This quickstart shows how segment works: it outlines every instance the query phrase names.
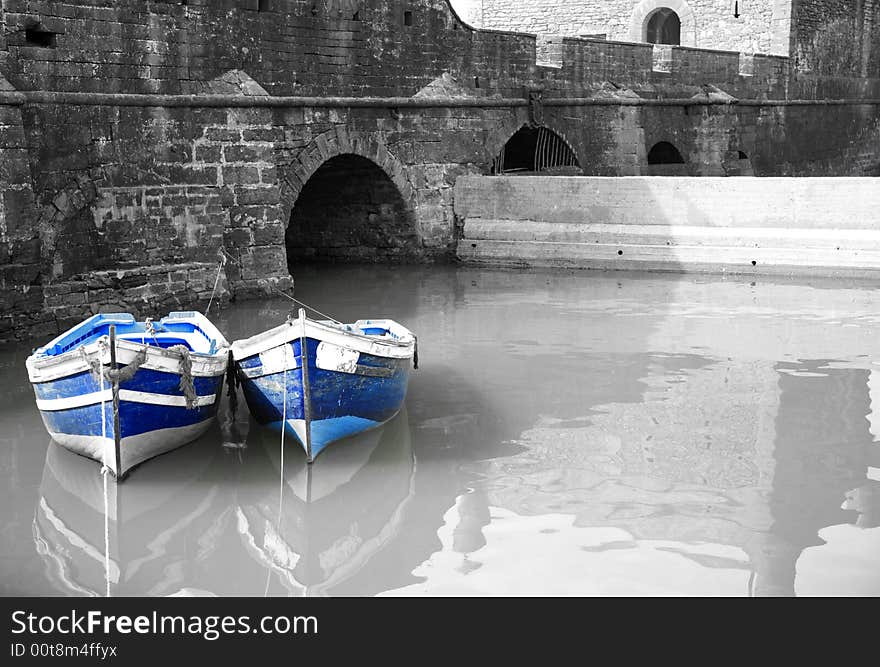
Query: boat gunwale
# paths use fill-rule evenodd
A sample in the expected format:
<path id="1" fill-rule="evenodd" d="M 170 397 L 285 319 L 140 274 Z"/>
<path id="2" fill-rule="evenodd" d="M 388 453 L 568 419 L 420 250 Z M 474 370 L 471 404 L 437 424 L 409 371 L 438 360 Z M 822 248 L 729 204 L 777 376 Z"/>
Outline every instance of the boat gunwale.
<path id="1" fill-rule="evenodd" d="M 107 334 L 83 345 L 78 345 L 60 354 L 46 355 L 44 350 L 84 323 L 72 327 L 32 353 L 25 361 L 30 383 L 34 384 L 55 381 L 90 370 L 90 366 L 83 357 L 83 350 L 87 357 L 95 358 L 104 366 L 110 364 L 109 338 Z M 197 313 L 186 313 L 187 317 L 173 318 L 169 321 L 189 322 L 200 328 L 206 340 L 217 342 L 218 346 L 215 352 L 188 351 L 192 361 L 191 374 L 198 377 L 216 377 L 226 371 L 230 343 L 205 316 Z M 134 356 L 146 350 L 146 359 L 141 363 L 140 368 L 179 375 L 180 353 L 148 343 L 128 339 L 116 338 L 117 352 L 121 352 L 130 364 Z M 168 321 L 172 314 L 162 320 Z"/>
<path id="2" fill-rule="evenodd" d="M 397 330 L 400 334 L 400 338 L 381 339 L 377 337 L 346 330 L 323 322 L 305 318 L 305 320 L 291 319 L 275 327 L 258 333 L 248 338 L 233 341 L 231 348 L 234 361 L 241 361 L 303 337 L 338 345 L 363 353 L 381 357 L 409 359 L 413 357 L 415 349 L 416 335 L 394 320 L 382 319 L 359 320 L 347 326 L 371 325 L 384 328 L 389 331 Z"/>

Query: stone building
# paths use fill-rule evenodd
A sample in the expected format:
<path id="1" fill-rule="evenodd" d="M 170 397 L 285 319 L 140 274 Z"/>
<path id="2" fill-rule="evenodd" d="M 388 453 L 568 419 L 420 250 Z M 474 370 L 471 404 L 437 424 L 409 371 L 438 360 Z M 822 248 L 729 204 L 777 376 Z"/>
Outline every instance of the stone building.
<path id="1" fill-rule="evenodd" d="M 804 69 L 822 66 L 808 57 L 812 46 L 835 44 L 839 54 L 856 61 L 867 72 L 871 37 L 877 40 L 879 3 L 874 0 L 578 0 L 573 2 L 566 0 L 457 0 L 462 12 L 481 28 L 518 31 L 544 35 L 578 36 L 618 41 L 672 44 L 702 48 L 788 56 L 797 54 Z"/>
<path id="2" fill-rule="evenodd" d="M 615 19 L 587 15 L 562 21 L 570 9 L 591 4 L 544 1 L 544 15 L 560 20 L 545 29 L 575 35 L 586 25 L 601 25 L 605 39 L 559 38 L 549 63 L 534 35 L 473 28 L 441 0 L 85 0 L 1 0 L 0 43 L 0 340 L 61 331 L 101 308 L 148 314 L 208 301 L 216 284 L 223 298 L 248 298 L 288 288 L 297 262 L 303 258 L 418 262 L 452 256 L 463 230 L 453 208 L 454 186 L 461 175 L 491 175 L 514 170 L 605 176 L 677 174 L 692 176 L 880 176 L 880 3 L 876 0 L 793 0 L 786 25 L 781 2 L 740 0 L 738 21 L 763 21 L 751 34 L 759 43 L 725 44 L 721 39 L 738 33 L 726 27 L 710 38 L 698 11 L 702 5 L 729 9 L 730 2 L 666 3 L 679 19 L 679 46 L 653 46 L 625 33 L 637 10 L 654 35 L 674 36 L 674 22 L 659 24 L 657 8 L 622 0 L 598 4 L 620 7 Z M 773 51 L 774 34 L 791 46 L 777 55 L 717 50 Z M 485 0 L 466 15 L 486 19 L 491 3 Z M 538 6 L 537 2 L 508 2 L 507 9 Z M 538 26 L 504 24 L 506 28 L 545 30 Z M 218 256 L 227 259 L 218 275 Z"/>

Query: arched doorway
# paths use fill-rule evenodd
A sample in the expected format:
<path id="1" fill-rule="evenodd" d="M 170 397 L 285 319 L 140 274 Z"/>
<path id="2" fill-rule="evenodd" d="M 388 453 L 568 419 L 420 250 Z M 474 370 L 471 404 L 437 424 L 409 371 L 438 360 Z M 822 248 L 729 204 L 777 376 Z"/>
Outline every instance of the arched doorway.
<path id="1" fill-rule="evenodd" d="M 650 42 L 657 44 L 673 44 L 685 46 L 698 46 L 696 19 L 693 11 L 686 0 L 641 0 L 635 4 L 630 19 L 630 37 L 633 41 Z M 652 36 L 649 40 L 648 29 L 650 23 Z M 678 33 L 677 40 L 674 34 L 676 24 Z"/>
<path id="2" fill-rule="evenodd" d="M 582 175 L 582 170 L 574 151 L 565 140 L 552 130 L 543 126 L 534 127 L 524 126 L 515 133 L 506 143 L 492 163 L 492 174 L 538 173 L 564 175 Z"/>
<path id="3" fill-rule="evenodd" d="M 362 156 L 346 153 L 328 159 L 315 171 L 302 188 L 293 206 L 285 237 L 289 270 L 300 260 L 384 262 L 406 261 L 418 254 L 419 240 L 412 212 L 395 184 L 375 162 Z"/>
<path id="4" fill-rule="evenodd" d="M 678 149 L 672 144 L 666 141 L 662 141 L 655 144 L 650 150 L 647 156 L 648 168 L 648 175 L 655 176 L 689 176 L 689 171 L 688 166 Z"/>
<path id="5" fill-rule="evenodd" d="M 681 20 L 677 13 L 668 7 L 661 7 L 648 15 L 645 22 L 645 30 L 644 41 L 654 44 L 680 45 L 681 41 Z"/>

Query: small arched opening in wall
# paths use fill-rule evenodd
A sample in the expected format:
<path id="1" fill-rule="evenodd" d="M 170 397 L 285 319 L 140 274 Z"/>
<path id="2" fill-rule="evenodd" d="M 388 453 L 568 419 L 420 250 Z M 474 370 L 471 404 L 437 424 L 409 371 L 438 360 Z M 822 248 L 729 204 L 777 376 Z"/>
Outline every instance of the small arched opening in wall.
<path id="1" fill-rule="evenodd" d="M 726 176 L 754 176 L 754 170 L 749 156 L 743 150 L 739 150 L 734 153 L 734 157 L 729 164 L 725 165 Z"/>
<path id="2" fill-rule="evenodd" d="M 671 143 L 666 141 L 662 141 L 653 145 L 647 154 L 648 170 L 648 176 L 686 176 L 690 175 L 688 165 L 678 149 Z"/>
<path id="3" fill-rule="evenodd" d="M 679 16 L 672 10 L 666 7 L 662 7 L 651 13 L 647 18 L 644 25 L 644 37 L 643 41 L 653 44 L 680 45 L 681 22 Z"/>
<path id="4" fill-rule="evenodd" d="M 635 5 L 630 22 L 630 37 L 632 41 L 689 46 L 697 46 L 696 20 L 693 11 L 685 0 L 643 0 Z"/>
<path id="5" fill-rule="evenodd" d="M 544 126 L 533 127 L 526 125 L 519 129 L 505 144 L 493 160 L 491 171 L 492 175 L 511 174 L 579 175 L 583 173 L 575 151 L 564 138 L 551 129 Z"/>
<path id="6" fill-rule="evenodd" d="M 372 159 L 353 153 L 343 153 L 326 159 L 308 178 L 296 197 L 291 209 L 285 236 L 288 268 L 291 272 L 298 261 L 403 262 L 412 260 L 419 254 L 420 239 L 416 229 L 414 213 L 395 180 Z"/>

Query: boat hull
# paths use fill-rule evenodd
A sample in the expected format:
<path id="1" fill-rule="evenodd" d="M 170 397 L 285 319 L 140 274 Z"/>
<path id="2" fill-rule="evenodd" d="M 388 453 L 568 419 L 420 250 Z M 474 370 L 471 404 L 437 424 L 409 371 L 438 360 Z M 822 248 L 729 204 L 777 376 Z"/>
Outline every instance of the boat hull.
<path id="1" fill-rule="evenodd" d="M 314 328 L 301 338 L 290 332 L 280 331 L 277 342 L 264 345 L 262 352 L 236 358 L 236 372 L 251 413 L 258 422 L 278 431 L 283 429 L 301 444 L 310 462 L 331 443 L 363 432 L 384 424 L 400 411 L 406 395 L 413 350 L 394 349 L 394 356 L 380 354 L 382 348 L 373 346 L 370 353 L 344 347 L 345 341 L 336 339 L 332 343 L 320 336 L 320 330 Z M 302 340 L 306 346 L 305 367 L 303 363 Z"/>
<path id="2" fill-rule="evenodd" d="M 118 461 L 115 449 L 112 392 L 108 383 L 102 393 L 99 382 L 86 373 L 77 376 L 34 385 L 38 408 L 48 433 L 61 446 L 106 465 L 116 476 L 122 476 L 140 463 L 181 446 L 201 436 L 211 425 L 215 419 L 224 376 L 193 378 L 197 396 L 195 406 L 188 410 L 185 397 L 178 387 L 181 376 L 171 373 L 159 373 L 140 369 L 132 378 L 120 384 L 119 405 L 120 446 Z M 64 384 L 76 384 L 80 389 L 75 389 Z M 156 375 L 168 376 L 157 381 Z"/>
<path id="3" fill-rule="evenodd" d="M 76 453 L 98 461 L 120 478 L 140 463 L 192 441 L 204 433 L 215 419 L 228 363 L 228 344 L 219 332 L 200 313 L 171 313 L 160 321 L 161 331 L 129 333 L 110 345 L 103 329 L 115 323 L 122 332 L 139 326 L 130 315 L 96 316 L 62 335 L 30 356 L 26 363 L 39 411 L 49 434 L 58 444 Z M 118 378 L 118 434 L 113 412 L 112 376 Z M 196 349 L 200 342 L 196 336 L 202 336 L 204 348 L 210 343 L 210 350 L 202 353 Z"/>

